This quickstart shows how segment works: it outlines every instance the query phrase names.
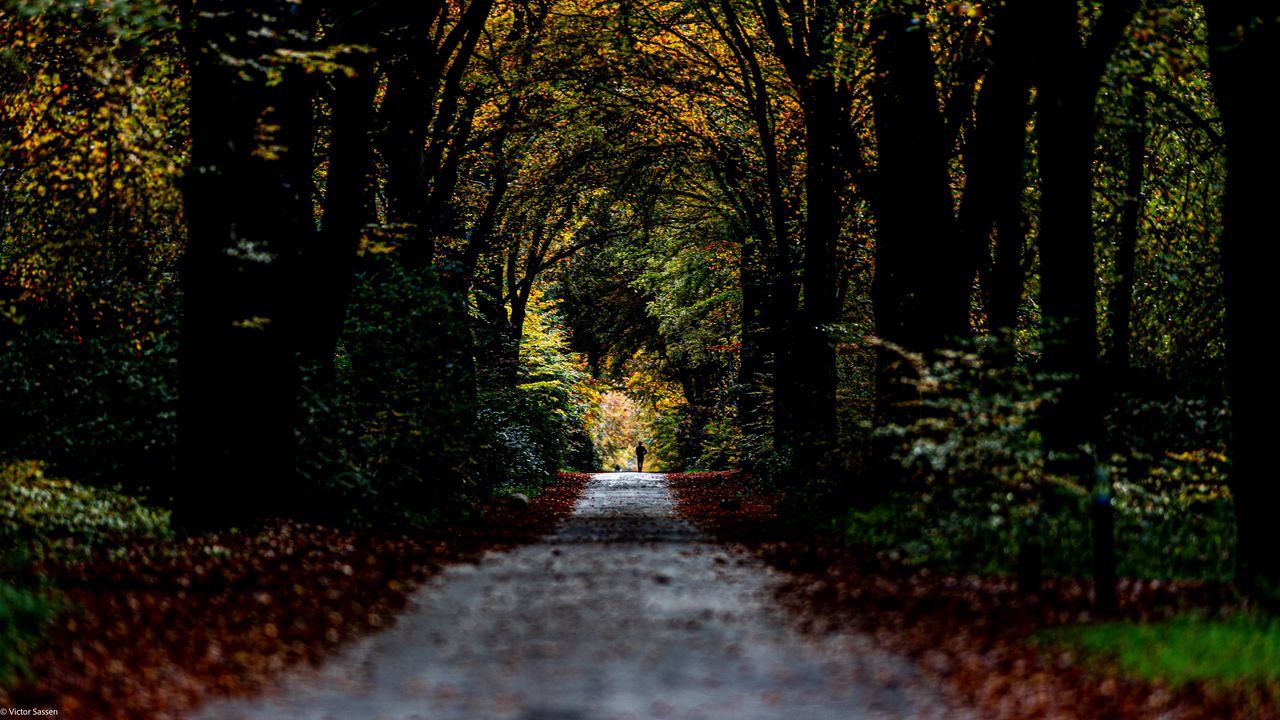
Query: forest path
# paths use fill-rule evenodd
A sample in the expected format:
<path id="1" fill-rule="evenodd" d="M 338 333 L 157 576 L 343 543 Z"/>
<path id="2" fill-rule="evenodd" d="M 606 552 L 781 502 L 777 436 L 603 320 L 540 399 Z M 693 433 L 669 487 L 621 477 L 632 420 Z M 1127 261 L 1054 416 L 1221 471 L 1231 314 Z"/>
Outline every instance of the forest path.
<path id="1" fill-rule="evenodd" d="M 774 719 L 964 718 L 921 683 L 911 664 L 873 647 L 867 638 L 855 635 L 803 636 L 772 601 L 780 575 L 745 553 L 709 542 L 689 523 L 677 517 L 662 474 L 616 473 L 595 476 L 568 521 L 544 542 L 486 556 L 479 564 L 450 567 L 418 589 L 409 610 L 390 629 L 362 640 L 318 669 L 296 669 L 263 698 L 209 703 L 194 717 L 227 720 L 286 718 L 291 720 L 424 719 L 509 720 Z"/>

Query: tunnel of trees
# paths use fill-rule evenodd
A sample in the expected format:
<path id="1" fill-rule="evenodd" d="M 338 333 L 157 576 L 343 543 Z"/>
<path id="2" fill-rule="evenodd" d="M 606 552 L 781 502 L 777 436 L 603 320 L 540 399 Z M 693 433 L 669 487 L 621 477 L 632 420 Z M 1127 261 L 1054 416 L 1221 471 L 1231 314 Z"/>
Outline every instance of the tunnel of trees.
<path id="1" fill-rule="evenodd" d="M 49 472 L 168 509 L 181 528 L 224 528 L 280 516 L 341 525 L 430 523 L 497 493 L 547 482 L 563 467 L 586 471 L 626 464 L 630 447 L 643 438 L 660 471 L 745 469 L 757 488 L 783 494 L 788 514 L 966 568 L 1006 564 L 1030 587 L 1044 574 L 1093 573 L 1104 610 L 1108 578 L 1147 572 L 1229 579 L 1261 598 L 1280 598 L 1280 558 L 1268 529 L 1279 493 L 1265 459 L 1271 404 L 1264 253 L 1277 160 L 1264 83 L 1280 61 L 1277 10 L 1264 0 L 880 0 L 438 0 L 350 3 L 327 0 L 18 0 L 0 7 L 0 461 L 41 461 Z"/>

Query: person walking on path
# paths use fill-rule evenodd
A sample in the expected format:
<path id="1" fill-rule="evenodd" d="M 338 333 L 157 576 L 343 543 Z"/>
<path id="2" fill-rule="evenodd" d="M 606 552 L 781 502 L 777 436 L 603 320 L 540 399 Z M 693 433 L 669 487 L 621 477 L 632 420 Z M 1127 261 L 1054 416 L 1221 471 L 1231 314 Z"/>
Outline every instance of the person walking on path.
<path id="1" fill-rule="evenodd" d="M 643 472 L 643 464 L 647 451 L 642 442 L 636 446 L 635 450 L 637 462 L 637 472 Z"/>

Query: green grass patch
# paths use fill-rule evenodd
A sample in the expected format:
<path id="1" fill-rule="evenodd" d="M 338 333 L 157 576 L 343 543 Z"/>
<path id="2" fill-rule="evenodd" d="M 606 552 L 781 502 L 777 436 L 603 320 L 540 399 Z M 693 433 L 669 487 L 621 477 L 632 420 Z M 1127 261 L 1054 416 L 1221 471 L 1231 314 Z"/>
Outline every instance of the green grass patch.
<path id="1" fill-rule="evenodd" d="M 1146 624 L 1119 622 L 1057 629 L 1046 633 L 1046 639 L 1054 644 L 1065 643 L 1079 648 L 1087 654 L 1114 660 L 1122 671 L 1146 679 L 1158 679 L 1177 685 L 1199 681 L 1227 685 L 1240 681 L 1263 682 L 1280 682 L 1280 619 L 1246 615 L 1239 615 L 1224 619 L 1208 619 L 1184 614 L 1165 622 Z"/>
<path id="2" fill-rule="evenodd" d="M 40 591 L 16 587 L 0 581 L 0 687 L 7 687 L 16 680 L 30 676 L 29 660 L 39 643 L 46 625 L 60 609 L 60 605 Z"/>

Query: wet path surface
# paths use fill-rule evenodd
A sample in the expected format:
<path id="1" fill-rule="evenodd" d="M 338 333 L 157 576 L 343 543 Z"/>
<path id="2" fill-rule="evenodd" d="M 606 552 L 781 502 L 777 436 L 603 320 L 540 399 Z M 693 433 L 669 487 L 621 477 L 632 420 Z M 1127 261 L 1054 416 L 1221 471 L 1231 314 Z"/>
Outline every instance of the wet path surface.
<path id="1" fill-rule="evenodd" d="M 620 473 L 595 476 L 567 524 L 543 542 L 487 557 L 481 564 L 451 567 L 416 591 L 410 609 L 388 630 L 359 642 L 317 670 L 306 668 L 288 675 L 277 689 L 256 700 L 209 704 L 196 718 L 224 718 L 489 720 L 793 719 L 930 718 L 955 717 L 918 678 L 911 665 L 875 649 L 861 636 L 804 637 L 794 630 L 771 598 L 780 576 L 751 557 L 708 541 L 675 513 L 662 475 Z"/>

